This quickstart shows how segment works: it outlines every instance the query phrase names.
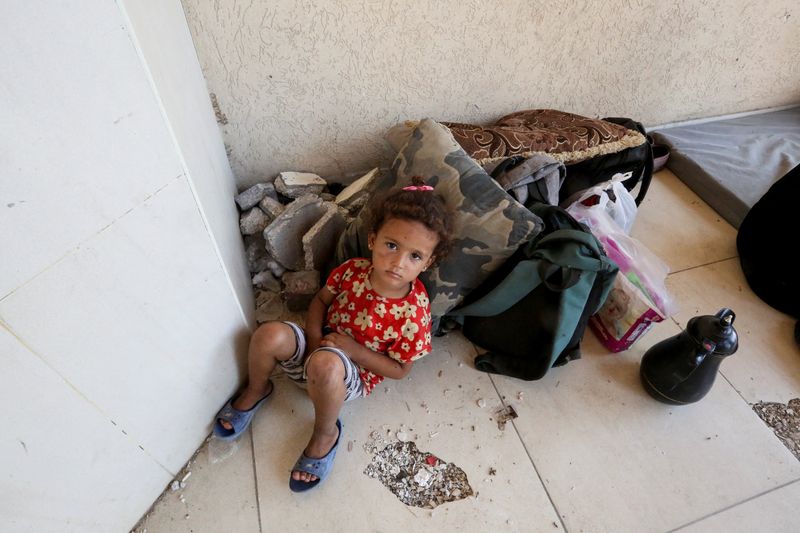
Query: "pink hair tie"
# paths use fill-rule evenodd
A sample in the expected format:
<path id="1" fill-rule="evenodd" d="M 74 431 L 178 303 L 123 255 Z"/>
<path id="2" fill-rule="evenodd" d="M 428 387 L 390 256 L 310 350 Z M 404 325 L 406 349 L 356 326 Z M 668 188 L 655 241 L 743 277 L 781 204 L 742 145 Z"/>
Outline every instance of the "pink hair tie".
<path id="1" fill-rule="evenodd" d="M 435 189 L 431 186 L 427 185 L 416 186 L 412 185 L 411 186 L 407 186 L 402 188 L 402 190 L 407 191 L 432 191 Z"/>

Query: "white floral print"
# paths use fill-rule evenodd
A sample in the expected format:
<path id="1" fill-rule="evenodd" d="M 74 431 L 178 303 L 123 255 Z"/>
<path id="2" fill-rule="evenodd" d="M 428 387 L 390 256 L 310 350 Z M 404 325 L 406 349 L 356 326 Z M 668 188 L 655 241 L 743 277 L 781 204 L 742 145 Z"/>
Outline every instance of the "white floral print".
<path id="1" fill-rule="evenodd" d="M 404 312 L 404 306 L 399 306 L 396 304 L 392 304 L 392 306 L 390 310 L 389 309 L 390 314 L 394 317 L 395 320 L 399 320 L 402 316 Z"/>
<path id="2" fill-rule="evenodd" d="M 360 282 L 356 281 L 353 284 L 353 291 L 354 295 L 358 298 L 360 298 L 364 291 L 366 287 L 364 282 Z"/>
<path id="3" fill-rule="evenodd" d="M 364 310 L 358 312 L 357 316 L 354 322 L 355 325 L 360 327 L 362 331 L 367 329 L 367 328 L 372 326 L 372 317 L 369 315 L 368 310 L 364 309 Z"/>
<path id="4" fill-rule="evenodd" d="M 402 328 L 402 336 L 410 340 L 414 339 L 415 335 L 419 330 L 419 325 L 409 320 L 407 320 Z"/>
<path id="5" fill-rule="evenodd" d="M 389 326 L 385 331 L 384 329 L 383 339 L 386 340 L 395 339 L 399 337 L 399 333 L 398 332 L 394 330 L 393 326 Z"/>
<path id="6" fill-rule="evenodd" d="M 366 347 L 373 351 L 379 351 L 381 340 L 376 336 L 374 336 L 372 341 L 366 341 L 365 344 Z"/>

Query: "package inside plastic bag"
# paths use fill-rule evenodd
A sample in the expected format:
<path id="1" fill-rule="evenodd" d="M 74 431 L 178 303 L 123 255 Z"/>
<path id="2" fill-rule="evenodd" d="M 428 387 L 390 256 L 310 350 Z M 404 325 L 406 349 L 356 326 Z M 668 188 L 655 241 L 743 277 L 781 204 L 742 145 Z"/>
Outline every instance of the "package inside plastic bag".
<path id="1" fill-rule="evenodd" d="M 666 289 L 665 281 L 670 268 L 639 241 L 629 236 L 626 230 L 621 227 L 607 208 L 608 203 L 601 200 L 607 195 L 601 187 L 599 194 L 600 200 L 595 205 L 587 206 L 581 201 L 576 201 L 566 210 L 577 220 L 587 225 L 604 247 L 607 254 L 619 267 L 619 273 L 605 303 L 598 312 L 590 318 L 589 325 L 606 347 L 614 352 L 626 350 L 654 324 L 677 312 L 677 306 Z M 631 222 L 635 216 L 626 211 L 626 220 Z"/>

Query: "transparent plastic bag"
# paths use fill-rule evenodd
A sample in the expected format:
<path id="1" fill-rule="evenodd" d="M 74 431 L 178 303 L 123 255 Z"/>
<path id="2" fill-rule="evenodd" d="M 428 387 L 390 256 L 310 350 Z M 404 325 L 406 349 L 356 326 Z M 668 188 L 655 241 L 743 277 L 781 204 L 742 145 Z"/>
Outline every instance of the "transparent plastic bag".
<path id="1" fill-rule="evenodd" d="M 634 198 L 621 182 L 629 178 L 630 174 L 615 174 L 610 181 L 601 183 L 583 191 L 567 209 L 577 204 L 594 209 L 601 209 L 620 227 L 625 234 L 629 234 L 635 220 L 637 208 Z M 613 192 L 614 200 L 609 195 L 608 190 Z"/>
<path id="2" fill-rule="evenodd" d="M 581 202 L 575 202 L 566 210 L 577 220 L 587 225 L 603 246 L 609 258 L 619 266 L 619 273 L 607 300 L 598 312 L 590 320 L 589 325 L 606 347 L 615 352 L 626 350 L 656 322 L 661 321 L 677 312 L 677 305 L 666 289 L 665 281 L 670 268 L 639 241 L 631 237 L 617 224 L 603 204 L 588 206 Z"/>

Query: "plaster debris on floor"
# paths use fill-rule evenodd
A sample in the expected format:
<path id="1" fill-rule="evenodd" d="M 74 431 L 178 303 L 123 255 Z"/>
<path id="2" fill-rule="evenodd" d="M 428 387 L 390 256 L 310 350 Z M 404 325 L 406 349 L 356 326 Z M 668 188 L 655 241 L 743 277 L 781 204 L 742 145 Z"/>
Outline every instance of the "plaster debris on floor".
<path id="1" fill-rule="evenodd" d="M 786 404 L 774 402 L 760 402 L 753 405 L 753 409 L 761 418 L 765 423 L 771 427 L 776 435 L 795 456 L 800 461 L 800 398 L 796 398 L 791 400 Z"/>
<path id="2" fill-rule="evenodd" d="M 370 463 L 363 472 L 368 476 L 377 479 L 406 505 L 429 509 L 433 509 L 441 504 L 462 499 L 474 494 L 468 481 L 466 473 L 454 464 L 446 462 L 432 453 L 418 450 L 415 442 L 407 440 L 387 443 L 380 432 L 374 431 L 370 436 L 370 441 L 364 444 L 365 450 L 374 454 Z"/>
<path id="3" fill-rule="evenodd" d="M 513 406 L 509 405 L 497 411 L 495 415 L 497 419 L 497 425 L 500 430 L 504 430 L 507 422 L 514 419 L 518 417 L 517 413 Z"/>
<path id="4" fill-rule="evenodd" d="M 208 457 L 210 463 L 215 464 L 220 462 L 226 460 L 236 454 L 240 447 L 240 443 L 241 439 L 228 440 L 224 440 L 212 435 L 207 441 Z"/>

